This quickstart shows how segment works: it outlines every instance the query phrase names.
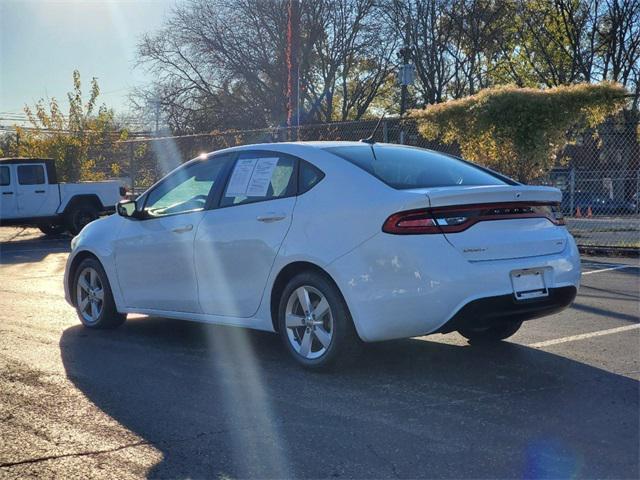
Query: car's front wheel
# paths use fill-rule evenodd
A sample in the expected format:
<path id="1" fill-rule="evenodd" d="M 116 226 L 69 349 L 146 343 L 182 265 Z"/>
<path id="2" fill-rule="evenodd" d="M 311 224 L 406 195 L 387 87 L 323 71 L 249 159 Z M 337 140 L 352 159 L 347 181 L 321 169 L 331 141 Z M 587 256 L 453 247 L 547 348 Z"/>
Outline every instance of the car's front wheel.
<path id="1" fill-rule="evenodd" d="M 465 328 L 458 330 L 461 335 L 468 339 L 470 344 L 478 344 L 498 342 L 512 336 L 520 329 L 522 322 L 511 322 L 506 324 L 482 329 Z"/>
<path id="2" fill-rule="evenodd" d="M 89 328 L 103 329 L 119 327 L 126 319 L 126 315 L 117 312 L 111 289 L 106 274 L 99 261 L 94 258 L 87 258 L 81 262 L 76 271 L 73 284 L 73 291 L 77 314 L 83 325 Z"/>
<path id="3" fill-rule="evenodd" d="M 286 348 L 298 363 L 307 368 L 314 369 L 323 369 L 347 362 L 356 355 L 361 342 L 355 330 L 351 316 L 344 300 L 336 286 L 325 275 L 311 271 L 298 274 L 289 281 L 282 294 L 279 305 L 278 327 L 280 335 Z"/>

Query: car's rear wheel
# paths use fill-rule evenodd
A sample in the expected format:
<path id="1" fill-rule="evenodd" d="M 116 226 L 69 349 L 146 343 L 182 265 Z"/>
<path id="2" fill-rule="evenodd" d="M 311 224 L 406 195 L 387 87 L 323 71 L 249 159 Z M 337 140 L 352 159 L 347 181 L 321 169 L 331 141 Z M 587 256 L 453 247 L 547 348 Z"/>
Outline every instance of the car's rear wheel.
<path id="1" fill-rule="evenodd" d="M 77 269 L 73 284 L 73 293 L 78 316 L 84 326 L 98 329 L 115 328 L 121 325 L 126 319 L 126 315 L 117 312 L 111 289 L 105 272 L 100 263 L 94 258 L 87 258 L 81 262 Z"/>
<path id="2" fill-rule="evenodd" d="M 471 344 L 493 343 L 498 342 L 512 336 L 520 329 L 522 322 L 511 322 L 506 324 L 483 329 L 463 328 L 458 330 L 461 335 L 468 339 Z"/>
<path id="3" fill-rule="evenodd" d="M 38 225 L 39 230 L 46 235 L 50 235 L 50 236 L 62 234 L 66 231 L 66 227 L 64 225 L 55 223 L 49 224 L 42 224 Z"/>
<path id="4" fill-rule="evenodd" d="M 298 274 L 289 281 L 283 291 L 279 305 L 278 324 L 280 335 L 286 348 L 298 363 L 309 369 L 322 369 L 342 364 L 354 358 L 359 348 L 361 342 L 356 332 L 346 304 L 336 286 L 324 275 L 311 271 Z"/>

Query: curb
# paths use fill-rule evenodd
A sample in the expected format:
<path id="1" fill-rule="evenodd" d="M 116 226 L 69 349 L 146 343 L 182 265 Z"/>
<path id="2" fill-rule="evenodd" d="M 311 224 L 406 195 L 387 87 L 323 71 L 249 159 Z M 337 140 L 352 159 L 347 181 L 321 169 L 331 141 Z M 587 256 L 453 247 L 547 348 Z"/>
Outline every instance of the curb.
<path id="1" fill-rule="evenodd" d="M 640 258 L 640 248 L 626 247 L 598 246 L 592 245 L 578 245 L 578 248 L 581 254 L 596 256 L 623 257 Z"/>

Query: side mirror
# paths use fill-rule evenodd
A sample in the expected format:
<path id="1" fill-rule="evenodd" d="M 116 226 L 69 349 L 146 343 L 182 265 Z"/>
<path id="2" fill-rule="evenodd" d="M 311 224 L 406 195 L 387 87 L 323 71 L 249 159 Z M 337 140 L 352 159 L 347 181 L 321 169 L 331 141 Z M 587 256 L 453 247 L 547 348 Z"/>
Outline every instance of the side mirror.
<path id="1" fill-rule="evenodd" d="M 118 202 L 116 206 L 117 213 L 121 216 L 128 218 L 140 218 L 140 213 L 137 208 L 136 200 L 123 200 Z"/>

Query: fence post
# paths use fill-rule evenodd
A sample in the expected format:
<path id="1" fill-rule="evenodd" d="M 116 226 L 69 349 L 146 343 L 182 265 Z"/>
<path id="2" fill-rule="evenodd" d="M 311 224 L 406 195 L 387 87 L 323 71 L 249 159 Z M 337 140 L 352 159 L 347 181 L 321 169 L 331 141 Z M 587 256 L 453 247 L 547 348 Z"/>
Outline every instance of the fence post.
<path id="1" fill-rule="evenodd" d="M 383 121 L 383 143 L 388 143 L 388 126 L 387 121 Z"/>
<path id="2" fill-rule="evenodd" d="M 136 175 L 135 166 L 135 158 L 133 144 L 132 142 L 129 142 L 128 145 L 130 165 L 131 191 L 132 189 L 133 198 L 135 198 L 135 179 Z"/>
<path id="3" fill-rule="evenodd" d="M 570 200 L 570 211 L 569 215 L 572 216 L 574 215 L 575 207 L 575 168 L 571 167 L 569 175 Z"/>
<path id="4" fill-rule="evenodd" d="M 635 200 L 635 212 L 636 214 L 640 213 L 640 170 L 636 170 L 636 192 L 634 202 Z"/>

